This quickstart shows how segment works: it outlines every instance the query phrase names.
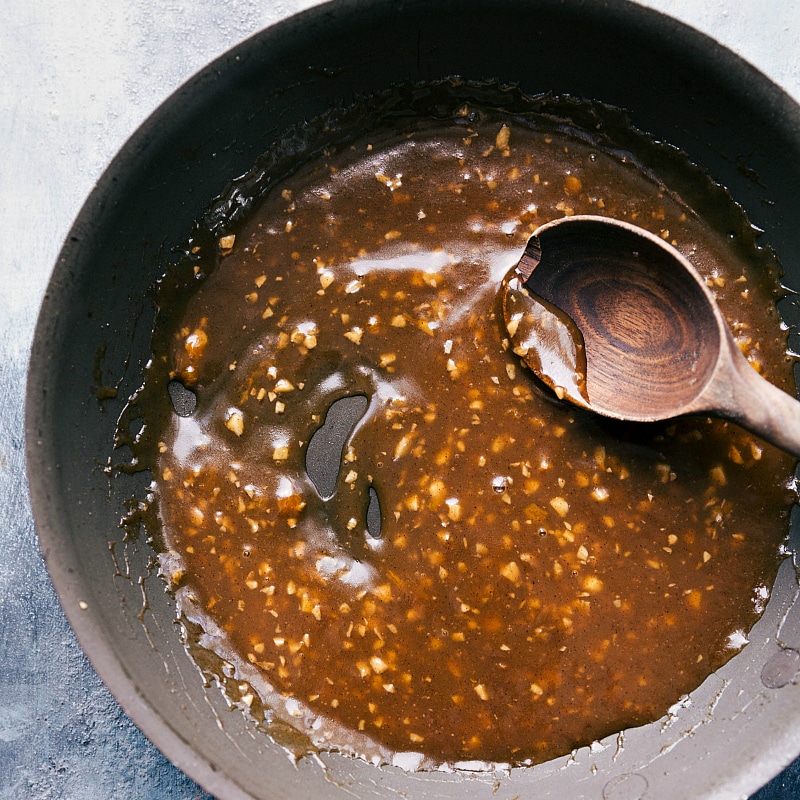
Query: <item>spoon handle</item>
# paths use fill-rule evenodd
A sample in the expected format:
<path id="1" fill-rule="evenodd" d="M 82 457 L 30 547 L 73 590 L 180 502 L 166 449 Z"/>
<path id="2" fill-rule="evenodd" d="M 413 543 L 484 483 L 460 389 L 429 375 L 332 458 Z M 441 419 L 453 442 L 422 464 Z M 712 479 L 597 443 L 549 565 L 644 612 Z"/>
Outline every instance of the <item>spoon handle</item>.
<path id="1" fill-rule="evenodd" d="M 730 371 L 724 370 L 719 373 L 714 391 L 716 408 L 721 415 L 736 422 L 779 448 L 800 458 L 800 401 L 775 386 L 759 374 L 742 355 L 735 344 L 731 343 Z"/>

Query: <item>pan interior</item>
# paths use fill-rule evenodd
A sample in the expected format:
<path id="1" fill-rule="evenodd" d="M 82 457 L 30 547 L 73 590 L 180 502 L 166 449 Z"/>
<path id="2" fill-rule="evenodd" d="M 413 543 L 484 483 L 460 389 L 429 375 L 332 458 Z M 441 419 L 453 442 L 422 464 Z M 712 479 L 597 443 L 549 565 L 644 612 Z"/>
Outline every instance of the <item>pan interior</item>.
<path id="1" fill-rule="evenodd" d="M 728 314 L 737 314 L 746 356 L 780 382 L 785 346 L 779 326 L 738 306 L 745 287 L 756 309 L 771 301 L 770 263 L 756 247 L 750 227 L 731 199 L 706 221 L 682 197 L 721 193 L 695 166 L 628 127 L 619 111 L 566 98 L 530 98 L 500 85 L 445 82 L 398 88 L 304 127 L 291 142 L 320 131 L 324 148 L 293 174 L 272 151 L 205 215 L 185 247 L 185 259 L 165 276 L 148 379 L 122 420 L 122 440 L 133 416 L 143 415 L 146 430 L 130 442 L 138 462 L 155 472 L 165 566 L 187 619 L 205 628 L 200 640 L 233 667 L 233 699 L 269 726 L 274 714 L 320 743 L 395 762 L 410 744 L 428 770 L 441 764 L 540 762 L 618 730 L 654 719 L 731 656 L 731 635 L 740 641 L 755 621 L 751 593 L 773 581 L 787 500 L 773 475 L 790 472 L 790 461 L 720 422 L 685 420 L 658 427 L 612 426 L 538 395 L 507 343 L 497 306 L 497 285 L 541 220 L 592 209 L 637 220 L 695 254 Z M 163 383 L 190 385 L 198 404 L 190 417 L 165 415 Z M 602 254 L 587 275 L 610 301 L 621 291 L 618 277 Z M 586 287 L 568 274 L 555 301 L 572 315 L 571 290 L 583 311 Z M 545 257 L 531 278 L 547 287 L 560 251 L 548 237 Z M 674 272 L 645 254 L 644 262 L 663 271 L 648 291 L 672 285 Z M 673 326 L 666 327 L 669 350 L 698 348 Z M 432 660 L 448 665 L 449 681 L 427 684 Z M 663 333 L 650 306 L 645 347 Z M 757 483 L 762 512 L 755 514 L 742 501 Z M 574 129 L 571 114 L 594 119 L 593 130 Z M 619 131 L 632 148 L 624 160 L 617 155 Z M 417 696 L 436 709 L 431 722 L 418 708 Z M 627 382 L 633 396 L 640 396 L 638 367 Z M 587 236 L 581 259 L 599 255 Z M 374 531 L 383 504 L 384 540 Z M 685 508 L 685 519 L 675 523 L 674 506 Z M 593 351 L 588 386 L 595 392 Z M 652 164 L 658 183 L 640 164 Z"/>

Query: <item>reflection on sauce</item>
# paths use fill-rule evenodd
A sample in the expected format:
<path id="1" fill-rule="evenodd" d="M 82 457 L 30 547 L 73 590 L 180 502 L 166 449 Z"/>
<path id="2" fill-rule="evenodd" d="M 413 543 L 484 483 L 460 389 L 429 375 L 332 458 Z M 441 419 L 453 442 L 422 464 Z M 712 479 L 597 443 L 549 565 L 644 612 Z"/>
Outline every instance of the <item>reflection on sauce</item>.
<path id="1" fill-rule="evenodd" d="M 533 229 L 549 219 L 574 213 L 600 213 L 635 221 L 694 253 L 750 361 L 782 386 L 790 379 L 768 277 L 723 236 L 718 236 L 684 203 L 626 160 L 540 118 L 525 123 L 467 107 L 449 121 L 410 123 L 402 134 L 364 139 L 303 169 L 274 189 L 245 226 L 219 244 L 226 255 L 188 300 L 162 353 L 172 376 L 197 392 L 197 408 L 188 418 L 174 415 L 162 435 L 157 475 L 168 572 L 238 675 L 260 675 L 278 712 L 329 747 L 350 748 L 369 757 L 418 752 L 414 765 L 473 761 L 540 762 L 623 728 L 654 720 L 740 647 L 775 572 L 788 506 L 789 459 L 728 423 L 695 418 L 657 426 L 627 427 L 553 402 L 510 348 L 498 289 Z M 315 484 L 306 470 L 306 449 L 336 400 L 358 396 L 368 400 L 332 443 L 335 480 Z M 380 504 L 380 530 L 370 527 L 366 513 Z M 580 373 L 577 349 L 568 358 Z"/>
<path id="2" fill-rule="evenodd" d="M 512 346 L 512 351 L 526 362 L 535 375 L 554 390 L 559 399 L 567 398 L 581 407 L 587 407 L 590 401 L 586 387 L 586 358 L 583 337 L 572 319 L 560 309 L 526 288 L 515 273 L 511 272 L 503 281 L 503 306 L 506 329 Z"/>

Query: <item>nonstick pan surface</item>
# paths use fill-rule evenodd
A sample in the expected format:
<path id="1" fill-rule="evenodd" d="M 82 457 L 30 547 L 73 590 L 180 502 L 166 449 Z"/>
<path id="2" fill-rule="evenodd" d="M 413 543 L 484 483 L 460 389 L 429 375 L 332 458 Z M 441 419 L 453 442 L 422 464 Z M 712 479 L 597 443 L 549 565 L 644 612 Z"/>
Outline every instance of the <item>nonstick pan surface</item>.
<path id="1" fill-rule="evenodd" d="M 633 124 L 683 148 L 731 191 L 783 260 L 789 285 L 800 286 L 800 192 L 800 110 L 785 94 L 720 46 L 671 20 L 622 2 L 542 2 L 347 2 L 322 6 L 255 36 L 202 72 L 161 107 L 120 152 L 86 203 L 61 253 L 43 305 L 32 356 L 27 401 L 28 470 L 41 547 L 64 608 L 93 664 L 127 712 L 172 760 L 219 797 L 386 797 L 535 796 L 627 798 L 738 797 L 755 789 L 800 752 L 800 697 L 793 682 L 800 662 L 794 573 L 788 562 L 782 570 L 773 601 L 745 651 L 699 689 L 688 706 L 667 719 L 542 766 L 505 775 L 404 774 L 331 755 L 294 765 L 240 715 L 228 713 L 217 689 L 206 690 L 179 642 L 172 604 L 152 569 L 152 552 L 144 540 L 123 544 L 118 524 L 126 499 L 146 484 L 147 475 L 107 477 L 103 467 L 119 458 L 111 450 L 113 429 L 124 399 L 140 383 L 152 318 L 147 289 L 162 270 L 171 247 L 185 239 L 193 221 L 230 179 L 244 172 L 282 129 L 359 95 L 404 80 L 425 80 L 452 74 L 517 82 L 529 94 L 548 90 L 595 98 L 628 109 Z M 797 312 L 787 303 L 787 322 Z"/>

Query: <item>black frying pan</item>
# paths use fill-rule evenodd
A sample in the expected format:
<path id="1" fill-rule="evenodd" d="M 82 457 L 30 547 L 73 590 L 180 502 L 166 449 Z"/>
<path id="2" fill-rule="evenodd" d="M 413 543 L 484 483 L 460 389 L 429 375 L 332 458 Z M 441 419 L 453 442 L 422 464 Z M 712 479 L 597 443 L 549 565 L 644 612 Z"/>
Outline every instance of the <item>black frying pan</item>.
<path id="1" fill-rule="evenodd" d="M 173 604 L 153 569 L 153 552 L 143 538 L 124 543 L 118 523 L 127 499 L 144 488 L 148 475 L 107 474 L 107 464 L 122 460 L 111 448 L 114 427 L 125 398 L 140 384 L 153 314 L 147 291 L 196 219 L 231 178 L 245 172 L 283 129 L 337 105 L 401 81 L 434 79 L 453 74 L 518 83 L 526 93 L 566 92 L 626 108 L 634 125 L 680 147 L 732 192 L 785 264 L 788 285 L 800 285 L 800 108 L 764 77 L 712 41 L 670 19 L 619 0 L 405 0 L 342 0 L 303 13 L 255 36 L 201 72 L 169 100 L 133 136 L 107 170 L 81 212 L 60 255 L 42 307 L 30 367 L 27 400 L 28 473 L 41 548 L 65 611 L 94 666 L 130 716 L 177 765 L 220 798 L 475 797 L 545 796 L 613 800 L 740 797 L 756 789 L 800 753 L 800 695 L 793 683 L 800 667 L 800 609 L 792 606 L 797 584 L 791 563 L 784 563 L 771 604 L 744 651 L 694 693 L 691 702 L 663 720 L 550 763 L 507 775 L 406 774 L 333 755 L 303 760 L 296 766 L 240 713 L 229 713 L 218 689 L 206 689 L 180 643 Z M 782 308 L 788 323 L 797 322 L 798 311 L 791 301 Z"/>

